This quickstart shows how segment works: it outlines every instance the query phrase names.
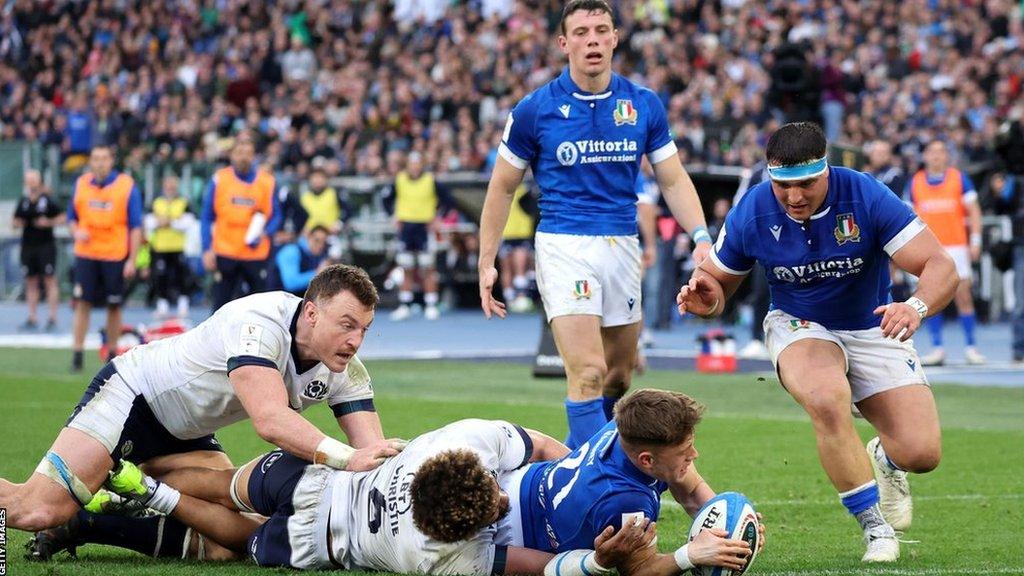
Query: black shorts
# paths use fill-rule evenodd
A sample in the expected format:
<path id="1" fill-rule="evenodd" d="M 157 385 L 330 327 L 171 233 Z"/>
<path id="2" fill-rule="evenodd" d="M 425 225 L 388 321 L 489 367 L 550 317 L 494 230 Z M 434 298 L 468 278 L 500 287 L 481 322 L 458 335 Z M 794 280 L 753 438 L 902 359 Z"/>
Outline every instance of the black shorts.
<path id="1" fill-rule="evenodd" d="M 125 283 L 123 274 L 125 261 L 107 261 L 76 257 L 74 268 L 74 296 L 79 299 L 95 306 L 118 306 L 122 304 L 125 288 Z"/>
<path id="2" fill-rule="evenodd" d="M 510 256 L 513 251 L 520 249 L 533 250 L 533 240 L 528 238 L 524 239 L 507 239 L 503 240 L 499 249 L 499 256 L 503 258 Z"/>
<path id="3" fill-rule="evenodd" d="M 138 464 L 160 456 L 200 451 L 224 451 L 213 434 L 193 439 L 181 439 L 172 435 L 157 419 L 142 395 L 137 395 L 132 399 L 125 392 L 126 387 L 120 377 L 112 381 L 117 373 L 115 365 L 111 362 L 106 364 L 94 377 L 80 401 L 67 421 L 66 425 L 81 430 L 105 444 L 114 444 L 110 454 L 115 463 L 121 458 Z M 119 387 L 107 393 L 100 403 L 88 406 L 105 386 Z"/>
<path id="4" fill-rule="evenodd" d="M 56 256 L 57 252 L 56 244 L 52 243 L 38 244 L 31 244 L 27 245 L 23 243 L 21 246 L 21 263 L 23 272 L 26 277 L 43 276 L 52 276 L 55 271 Z"/>
<path id="5" fill-rule="evenodd" d="M 247 539 L 247 548 L 252 559 L 260 566 L 291 566 L 292 551 L 288 529 L 289 520 L 294 513 L 293 498 L 296 488 L 306 469 L 311 463 L 280 450 L 276 450 L 263 456 L 252 471 L 248 481 L 248 494 L 251 506 L 258 513 L 269 518 Z"/>
<path id="6" fill-rule="evenodd" d="M 399 238 L 401 246 L 401 251 L 414 253 L 419 252 L 426 252 L 430 249 L 430 245 L 428 236 L 429 232 L 428 227 L 426 223 L 416 223 L 402 222 Z"/>

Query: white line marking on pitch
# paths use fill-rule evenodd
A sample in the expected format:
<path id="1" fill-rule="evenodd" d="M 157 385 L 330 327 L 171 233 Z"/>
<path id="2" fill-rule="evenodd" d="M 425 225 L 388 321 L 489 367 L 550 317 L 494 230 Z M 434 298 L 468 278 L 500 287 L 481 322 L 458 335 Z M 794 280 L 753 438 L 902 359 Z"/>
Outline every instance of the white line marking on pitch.
<path id="1" fill-rule="evenodd" d="M 856 568 L 854 569 L 819 569 L 788 571 L 780 571 L 758 572 L 764 576 L 803 576 L 810 575 L 819 576 L 866 575 L 889 576 L 926 576 L 950 574 L 962 575 L 971 574 L 1024 574 L 1024 568 L 999 568 L 985 569 L 979 568 L 975 569 L 969 568 L 924 568 L 920 569 L 908 568 Z"/>
<path id="2" fill-rule="evenodd" d="M 991 499 L 996 500 L 1015 500 L 1024 499 L 1024 494 L 1017 494 L 1012 493 L 1008 494 L 985 495 L 981 494 L 960 494 L 925 496 L 915 496 L 914 501 L 966 501 Z M 816 505 L 834 505 L 839 503 L 839 499 L 819 500 L 766 500 L 753 502 L 758 506 L 793 506 Z M 682 507 L 676 501 L 670 498 L 662 498 L 662 504 L 671 507 Z M 1019 571 L 1024 574 L 1024 568 Z"/>

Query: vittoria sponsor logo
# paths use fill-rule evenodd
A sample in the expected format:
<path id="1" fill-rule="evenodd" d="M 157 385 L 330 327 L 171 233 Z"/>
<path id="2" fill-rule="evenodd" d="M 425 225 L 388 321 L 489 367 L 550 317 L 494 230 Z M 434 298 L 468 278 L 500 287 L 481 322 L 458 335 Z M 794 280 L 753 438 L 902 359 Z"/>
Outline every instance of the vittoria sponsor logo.
<path id="1" fill-rule="evenodd" d="M 625 162 L 636 161 L 639 147 L 636 141 L 626 138 L 619 140 L 590 140 L 564 141 L 556 149 L 556 156 L 560 164 L 568 167 L 578 163 L 582 164 L 612 162 Z"/>
<path id="2" fill-rule="evenodd" d="M 784 266 L 775 266 L 772 271 L 777 279 L 786 282 L 806 283 L 827 278 L 839 278 L 861 272 L 864 264 L 863 258 L 846 258 L 824 260 L 808 264 L 788 267 Z"/>

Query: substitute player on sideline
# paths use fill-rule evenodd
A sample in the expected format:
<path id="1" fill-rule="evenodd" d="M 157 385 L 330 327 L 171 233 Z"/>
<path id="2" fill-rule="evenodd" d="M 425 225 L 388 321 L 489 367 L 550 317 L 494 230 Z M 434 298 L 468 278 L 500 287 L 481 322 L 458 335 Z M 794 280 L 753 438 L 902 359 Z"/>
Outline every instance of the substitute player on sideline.
<path id="1" fill-rule="evenodd" d="M 561 75 L 519 102 L 508 119 L 481 216 L 479 275 L 481 305 L 486 316 L 506 314 L 505 304 L 492 297 L 498 275 L 494 263 L 514 193 L 529 165 L 540 189 L 540 220 L 535 240 L 537 282 L 552 331 L 566 369 L 568 384 L 566 404 L 570 432 L 566 443 L 574 449 L 600 429 L 610 418 L 611 408 L 629 387 L 641 324 L 641 250 L 637 236 L 635 184 L 642 155 L 646 155 L 654 167 L 658 183 L 674 215 L 698 243 L 695 256 L 699 263 L 711 249 L 701 204 L 690 179 L 680 163 L 661 102 L 655 94 L 612 72 L 611 61 L 618 39 L 609 4 L 603 0 L 571 0 L 563 10 L 558 44 L 570 62 Z"/>
<path id="2" fill-rule="evenodd" d="M 377 292 L 365 271 L 351 266 L 330 266 L 313 279 L 304 299 L 282 292 L 259 294 L 233 301 L 195 328 L 179 336 L 136 347 L 105 366 L 94 379 L 66 425 L 27 483 L 14 484 L 0 478 L 0 508 L 7 508 L 9 525 L 21 530 L 39 530 L 67 522 L 79 508 L 90 502 L 115 462 L 121 459 L 146 465 L 149 473 L 158 477 L 178 467 L 231 468 L 231 463 L 212 434 L 220 428 L 250 417 L 260 438 L 290 453 L 339 469 L 366 470 L 376 467 L 381 459 L 395 454 L 400 443 L 384 442 L 368 373 L 355 355 L 374 316 Z M 326 435 L 297 412 L 326 400 L 354 448 Z"/>
<path id="3" fill-rule="evenodd" d="M 767 344 L 783 386 L 810 415 L 817 439 L 820 460 L 844 504 L 861 525 L 867 546 L 864 562 L 893 562 L 899 557 L 899 544 L 894 531 L 910 525 L 912 512 L 906 472 L 925 473 L 937 467 L 941 456 L 941 438 L 935 402 L 911 339 L 925 317 L 947 305 L 955 289 L 954 264 L 933 235 L 898 197 L 870 175 L 826 164 L 826 140 L 819 126 L 811 123 L 785 124 L 770 137 L 766 151 L 770 181 L 753 186 L 729 215 L 709 260 L 701 265 L 677 296 L 680 311 L 707 317 L 716 316 L 756 261 L 763 265 L 772 294 L 772 310 L 764 320 Z M 889 301 L 888 257 L 901 269 L 920 277 L 916 293 L 904 303 Z M 868 443 L 868 458 L 861 447 L 850 410 L 851 400 L 880 434 Z"/>

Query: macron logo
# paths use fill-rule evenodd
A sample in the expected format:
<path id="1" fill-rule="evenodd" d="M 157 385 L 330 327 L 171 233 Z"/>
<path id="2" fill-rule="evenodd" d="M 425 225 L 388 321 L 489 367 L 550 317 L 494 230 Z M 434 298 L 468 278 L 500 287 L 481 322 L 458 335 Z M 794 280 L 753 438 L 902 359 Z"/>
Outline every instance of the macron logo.
<path id="1" fill-rule="evenodd" d="M 778 242 L 780 238 L 781 231 L 781 227 L 780 225 L 776 225 L 769 228 L 776 241 Z"/>
<path id="2" fill-rule="evenodd" d="M 562 113 L 563 117 L 567 119 L 569 115 L 571 108 L 569 104 L 563 104 L 563 105 L 559 107 L 560 112 Z"/>

